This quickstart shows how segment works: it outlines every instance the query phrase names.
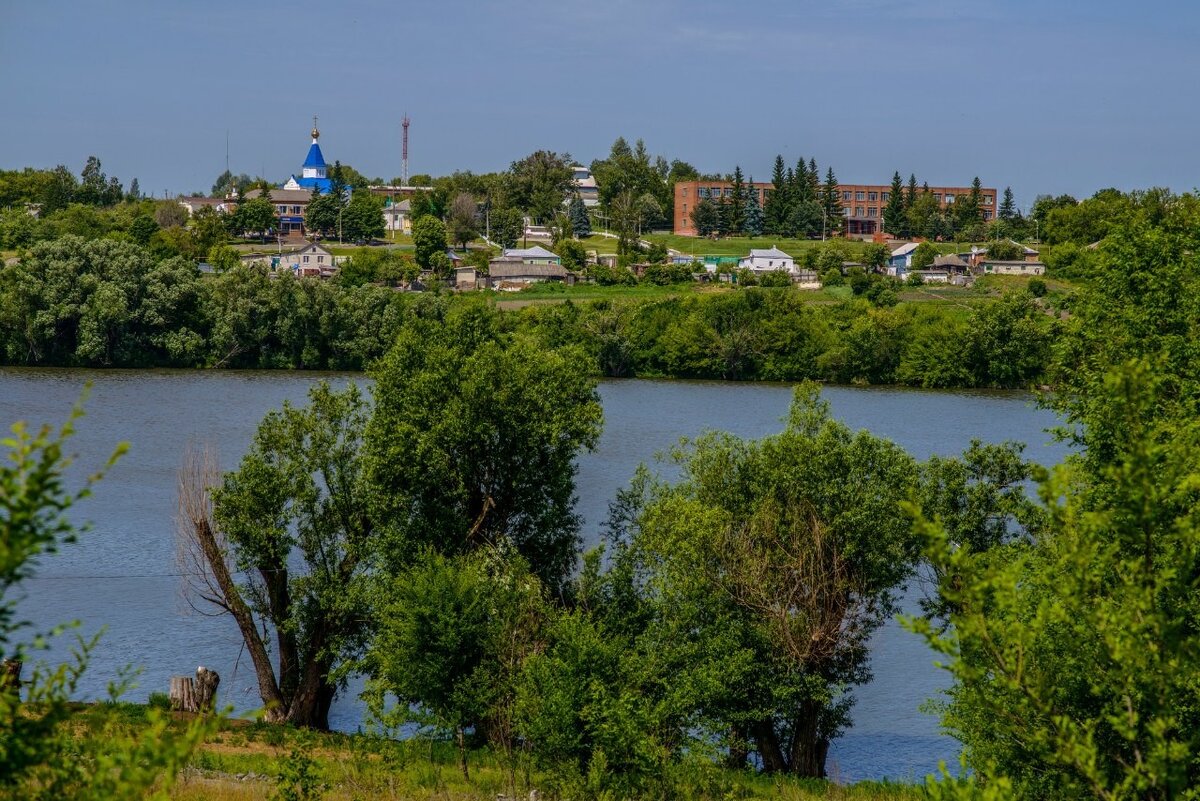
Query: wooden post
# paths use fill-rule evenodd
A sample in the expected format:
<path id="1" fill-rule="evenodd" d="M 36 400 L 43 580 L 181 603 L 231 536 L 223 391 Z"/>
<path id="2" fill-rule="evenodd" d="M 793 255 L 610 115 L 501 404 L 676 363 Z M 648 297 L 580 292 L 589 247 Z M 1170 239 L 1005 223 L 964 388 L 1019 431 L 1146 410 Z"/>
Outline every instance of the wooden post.
<path id="1" fill-rule="evenodd" d="M 195 711 L 195 699 L 193 679 L 188 676 L 173 676 L 170 680 L 170 689 L 169 694 L 172 711 L 184 711 L 188 712 Z"/>
<path id="2" fill-rule="evenodd" d="M 195 702 L 197 708 L 193 711 L 204 712 L 210 712 L 214 709 L 216 700 L 216 691 L 220 681 L 220 677 L 216 672 L 200 666 L 197 670 L 195 685 L 196 689 Z"/>
<path id="3" fill-rule="evenodd" d="M 219 674 L 202 666 L 197 668 L 195 679 L 188 676 L 171 676 L 169 694 L 172 710 L 187 712 L 209 712 L 215 707 L 216 691 L 220 681 Z"/>

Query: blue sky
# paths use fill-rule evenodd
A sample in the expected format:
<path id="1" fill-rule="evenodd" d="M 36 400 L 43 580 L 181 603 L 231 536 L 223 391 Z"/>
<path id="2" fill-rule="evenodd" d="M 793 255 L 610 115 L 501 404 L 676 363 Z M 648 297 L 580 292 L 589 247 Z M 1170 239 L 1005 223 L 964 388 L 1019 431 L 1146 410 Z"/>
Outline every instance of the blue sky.
<path id="1" fill-rule="evenodd" d="M 227 129 L 232 170 L 283 180 L 304 160 L 312 114 L 319 114 L 323 151 L 371 176 L 400 175 L 400 116 L 410 115 L 410 173 L 491 172 L 538 148 L 568 151 L 584 163 L 605 155 L 614 137 L 643 138 L 652 153 L 688 160 L 703 171 L 728 172 L 735 165 L 766 181 L 775 153 L 816 158 L 846 182 L 886 182 L 896 168 L 936 184 L 962 184 L 978 174 L 988 186 L 1012 186 L 1022 206 L 1041 193 L 1090 194 L 1100 188 L 1166 185 L 1180 192 L 1200 185 L 1200 114 L 1195 83 L 1200 77 L 1200 3 L 1006 0 L 726 0 L 599 0 L 252 2 L 246 0 L 78 2 L 0 2 L 0 167 L 69 165 L 77 173 L 90 153 L 125 182 L 136 176 L 144 192 L 206 190 L 224 167 Z"/>

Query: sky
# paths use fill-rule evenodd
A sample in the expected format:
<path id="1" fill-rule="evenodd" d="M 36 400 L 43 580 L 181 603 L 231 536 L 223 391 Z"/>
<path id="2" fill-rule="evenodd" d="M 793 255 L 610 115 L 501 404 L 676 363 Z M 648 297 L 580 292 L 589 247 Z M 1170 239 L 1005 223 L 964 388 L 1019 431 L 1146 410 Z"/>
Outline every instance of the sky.
<path id="1" fill-rule="evenodd" d="M 1022 208 L 1044 193 L 1086 196 L 1104 187 L 1193 189 L 1200 184 L 1199 3 L 1111 0 L 591 0 L 259 2 L 252 0 L 0 1 L 0 168 L 69 166 L 77 173 L 94 153 L 107 173 L 160 196 L 208 189 L 225 167 L 227 134 L 230 169 L 282 182 L 301 168 L 316 113 L 325 156 L 387 180 L 401 173 L 400 119 L 410 116 L 410 174 L 496 171 L 538 149 L 568 152 L 583 164 L 604 156 L 617 136 L 644 140 L 650 152 L 720 174 L 739 166 L 756 180 L 768 180 L 774 156 L 813 158 L 846 183 L 887 183 L 896 169 L 933 185 L 966 185 L 977 175 L 988 187 L 1012 187 Z"/>

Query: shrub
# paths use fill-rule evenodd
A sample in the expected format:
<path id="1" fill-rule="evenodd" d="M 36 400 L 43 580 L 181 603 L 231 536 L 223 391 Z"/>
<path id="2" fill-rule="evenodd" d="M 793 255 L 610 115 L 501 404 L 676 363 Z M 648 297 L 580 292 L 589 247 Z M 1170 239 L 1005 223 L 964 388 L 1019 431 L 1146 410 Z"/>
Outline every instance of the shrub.
<path id="1" fill-rule="evenodd" d="M 1028 291 L 1035 297 L 1040 298 L 1045 296 L 1048 290 L 1045 281 L 1041 279 L 1035 278 L 1029 281 L 1028 286 Z"/>

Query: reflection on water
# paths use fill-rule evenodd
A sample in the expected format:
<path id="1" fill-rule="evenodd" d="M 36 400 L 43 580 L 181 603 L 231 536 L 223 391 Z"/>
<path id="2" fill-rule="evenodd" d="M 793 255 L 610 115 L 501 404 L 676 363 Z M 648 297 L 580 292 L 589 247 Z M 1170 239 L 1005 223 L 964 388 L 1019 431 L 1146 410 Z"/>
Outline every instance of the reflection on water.
<path id="1" fill-rule="evenodd" d="M 64 621 L 80 619 L 83 636 L 106 628 L 80 690 L 83 697 L 103 696 L 116 668 L 131 663 L 143 667 L 135 699 L 167 687 L 169 675 L 192 672 L 199 663 L 219 670 L 222 700 L 247 710 L 258 705 L 253 673 L 231 621 L 196 614 L 180 596 L 174 557 L 175 473 L 184 447 L 190 439 L 215 444 L 223 469 L 235 466 L 261 416 L 284 401 L 302 402 L 308 387 L 323 377 L 339 385 L 355 379 L 346 376 L 277 372 L 0 370 L 0 424 L 23 419 L 33 424 L 61 422 L 88 380 L 94 385 L 71 449 L 79 455 L 74 471 L 78 477 L 100 465 L 118 441 L 129 441 L 131 449 L 75 513 L 78 520 L 92 520 L 94 529 L 40 566 L 37 578 L 28 583 L 20 612 L 40 630 Z M 791 396 L 790 388 L 780 385 L 628 380 L 601 384 L 606 428 L 597 449 L 579 460 L 578 494 L 585 542 L 594 545 L 611 499 L 640 462 L 649 462 L 683 438 L 711 428 L 745 437 L 759 437 L 779 430 Z M 919 710 L 945 683 L 925 645 L 892 622 L 879 632 L 873 643 L 874 681 L 858 690 L 853 727 L 831 748 L 830 771 L 843 778 L 918 778 L 936 769 L 938 760 L 956 761 L 956 743 L 938 733 L 936 720 Z M 942 392 L 834 387 L 822 391 L 837 418 L 898 442 L 918 458 L 962 452 L 974 437 L 989 442 L 1012 440 L 1028 443 L 1028 456 L 1046 464 L 1056 463 L 1066 451 L 1044 432 L 1055 420 L 1021 393 Z M 337 700 L 330 716 L 334 727 L 353 731 L 361 725 L 362 709 L 353 686 Z"/>

